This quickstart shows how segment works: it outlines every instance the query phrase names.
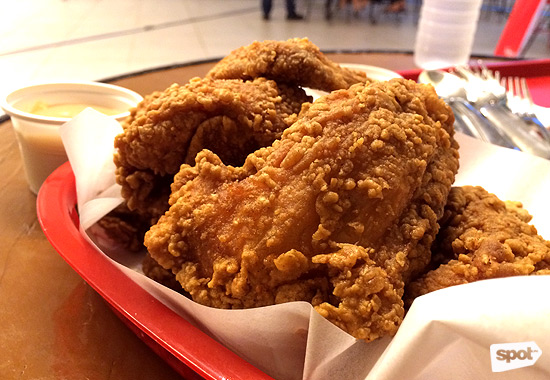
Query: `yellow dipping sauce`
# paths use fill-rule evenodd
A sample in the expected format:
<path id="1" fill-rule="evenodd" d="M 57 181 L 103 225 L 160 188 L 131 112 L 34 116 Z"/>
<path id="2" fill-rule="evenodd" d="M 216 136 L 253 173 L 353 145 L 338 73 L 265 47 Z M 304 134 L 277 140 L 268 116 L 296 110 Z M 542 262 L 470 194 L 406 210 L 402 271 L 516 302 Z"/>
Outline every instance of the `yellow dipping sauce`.
<path id="1" fill-rule="evenodd" d="M 30 112 L 36 115 L 52 117 L 73 118 L 85 109 L 90 107 L 108 116 L 112 116 L 121 113 L 122 111 L 105 107 L 95 105 L 74 103 L 52 104 L 47 104 L 42 102 L 35 103 Z"/>

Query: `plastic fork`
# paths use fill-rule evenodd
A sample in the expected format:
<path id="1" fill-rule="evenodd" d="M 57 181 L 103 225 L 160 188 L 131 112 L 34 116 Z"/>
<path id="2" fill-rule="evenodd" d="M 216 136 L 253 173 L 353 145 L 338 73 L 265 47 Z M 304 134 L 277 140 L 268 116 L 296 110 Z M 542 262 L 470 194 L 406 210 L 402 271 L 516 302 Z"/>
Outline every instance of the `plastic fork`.
<path id="1" fill-rule="evenodd" d="M 535 132 L 550 143 L 550 133 L 537 117 L 533 110 L 534 108 L 534 103 L 527 85 L 526 79 L 522 77 L 503 77 L 501 80 L 501 84 L 506 90 L 507 105 L 510 109 L 510 110 L 535 127 Z"/>
<path id="2" fill-rule="evenodd" d="M 501 85 L 501 76 L 498 70 L 493 71 L 487 68 L 488 67 L 480 59 L 478 62 L 479 67 L 476 70 L 474 67 L 473 72 L 484 82 L 484 86 L 485 90 L 493 94 L 495 98 L 501 100 L 506 98 L 507 93 L 506 88 Z"/>

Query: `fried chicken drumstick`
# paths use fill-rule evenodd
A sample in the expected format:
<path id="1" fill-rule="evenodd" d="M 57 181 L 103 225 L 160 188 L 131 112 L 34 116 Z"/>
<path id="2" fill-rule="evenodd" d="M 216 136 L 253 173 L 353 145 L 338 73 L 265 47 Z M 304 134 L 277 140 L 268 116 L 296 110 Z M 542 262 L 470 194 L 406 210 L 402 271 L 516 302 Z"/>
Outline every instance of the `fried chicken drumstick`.
<path id="1" fill-rule="evenodd" d="M 433 264 L 435 268 L 407 286 L 407 305 L 418 296 L 443 288 L 484 279 L 519 275 L 550 274 L 550 243 L 538 235 L 536 228 L 528 223 L 532 218 L 519 202 L 504 202 L 480 187 L 465 186 L 452 188 L 441 224 L 441 229 L 433 248 Z"/>
<path id="2" fill-rule="evenodd" d="M 278 83 L 290 83 L 303 87 L 307 87 L 328 92 L 341 89 L 347 89 L 353 84 L 365 82 L 367 78 L 364 72 L 342 67 L 328 59 L 315 45 L 306 38 L 295 38 L 284 41 L 257 41 L 247 46 L 240 47 L 232 52 L 215 65 L 208 73 L 207 77 L 217 79 L 250 79 L 263 77 L 274 80 Z"/>
<path id="3" fill-rule="evenodd" d="M 197 155 L 195 166 L 183 165 L 173 184 L 169 210 L 145 235 L 145 244 L 152 258 L 172 273 L 194 300 L 202 304 L 223 308 L 247 308 L 292 301 L 310 301 L 320 314 L 355 337 L 369 341 L 382 336 L 395 334 L 404 314 L 402 299 L 404 284 L 412 276 L 423 270 L 430 260 L 430 246 L 438 229 L 437 219 L 441 216 L 458 166 L 458 146 L 453 137 L 453 114 L 431 87 L 400 79 L 387 82 L 354 85 L 348 90 L 335 91 L 303 109 L 297 120 L 272 146 L 260 149 L 249 155 L 242 167 L 226 166 L 215 153 L 204 150 Z"/>

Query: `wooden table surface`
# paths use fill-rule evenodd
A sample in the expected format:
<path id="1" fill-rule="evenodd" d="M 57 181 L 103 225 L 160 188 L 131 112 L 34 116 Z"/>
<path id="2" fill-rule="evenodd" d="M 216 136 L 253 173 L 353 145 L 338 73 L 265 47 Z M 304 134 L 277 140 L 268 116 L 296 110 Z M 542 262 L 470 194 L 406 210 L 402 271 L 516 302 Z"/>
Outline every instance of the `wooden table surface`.
<path id="1" fill-rule="evenodd" d="M 103 299 L 74 272 L 55 251 L 44 236 L 36 217 L 36 196 L 28 189 L 14 132 L 10 121 L 0 124 L 0 324 L 0 379 L 120 379 L 180 379 L 179 375 L 152 351 L 118 319 Z M 207 62 L 155 70 L 119 78 L 108 81 L 131 89 L 143 95 L 164 89 L 174 82 L 184 83 L 194 76 L 203 76 L 214 63 Z M 334 61 L 366 64 L 396 70 L 414 69 L 413 56 L 405 54 L 368 53 L 331 54 Z"/>

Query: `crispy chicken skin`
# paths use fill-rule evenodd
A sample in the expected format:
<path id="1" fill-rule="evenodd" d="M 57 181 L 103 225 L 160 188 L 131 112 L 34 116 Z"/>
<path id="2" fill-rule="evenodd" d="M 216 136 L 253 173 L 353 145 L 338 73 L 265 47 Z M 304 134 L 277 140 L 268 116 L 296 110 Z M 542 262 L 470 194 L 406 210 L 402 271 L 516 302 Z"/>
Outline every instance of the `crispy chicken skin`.
<path id="1" fill-rule="evenodd" d="M 304 107 L 297 120 L 274 144 L 250 154 L 242 167 L 228 166 L 214 153 L 205 149 L 197 155 L 195 166 L 183 165 L 172 186 L 169 211 L 146 233 L 145 244 L 152 258 L 175 274 L 184 289 L 199 303 L 220 308 L 248 308 L 292 301 L 310 301 L 320 314 L 355 337 L 369 341 L 382 336 L 395 334 L 404 314 L 402 299 L 404 284 L 413 275 L 423 270 L 430 260 L 430 246 L 438 229 L 437 219 L 441 216 L 458 166 L 458 146 L 453 137 L 453 114 L 431 87 L 400 79 L 392 81 L 353 85 L 349 90 L 336 91 Z"/>
<path id="2" fill-rule="evenodd" d="M 121 204 L 109 213 L 99 220 L 97 224 L 108 238 L 116 246 L 123 247 L 131 251 L 136 252 L 143 249 L 143 238 L 146 231 L 151 227 L 148 219 L 144 219 L 137 216 L 127 208 L 125 204 Z"/>
<path id="3" fill-rule="evenodd" d="M 167 202 L 173 177 L 182 163 L 192 164 L 198 152 L 205 148 L 215 152 L 226 165 L 241 166 L 247 155 L 259 148 L 271 145 L 273 141 L 281 136 L 282 131 L 293 123 L 303 104 L 312 100 L 300 86 L 307 86 L 327 90 L 347 88 L 352 84 L 366 81 L 365 73 L 342 68 L 325 57 L 314 44 L 305 39 L 293 39 L 286 41 L 272 41 L 256 42 L 249 46 L 236 50 L 216 65 L 206 79 L 195 78 L 185 85 L 174 84 L 165 90 L 156 92 L 146 97 L 131 113 L 124 125 L 124 131 L 115 141 L 115 158 L 117 182 L 122 186 L 121 194 L 130 210 L 143 220 L 150 220 L 146 225 L 152 225 L 168 208 Z"/>
<path id="4" fill-rule="evenodd" d="M 164 91 L 151 94 L 133 111 L 123 126 L 124 130 L 115 140 L 116 153 L 114 158 L 117 180 L 122 187 L 122 195 L 130 209 L 155 221 L 168 207 L 168 198 L 173 177 L 182 163 L 193 163 L 196 153 L 205 147 L 218 153 L 225 164 L 241 165 L 248 154 L 261 147 L 270 145 L 295 119 L 303 103 L 312 99 L 300 88 L 284 85 L 278 86 L 275 82 L 261 78 L 250 81 L 201 79 L 196 78 L 182 86 L 175 84 Z"/>
<path id="5" fill-rule="evenodd" d="M 407 286 L 407 305 L 416 297 L 439 289 L 484 279 L 519 275 L 548 274 L 550 267 L 550 243 L 541 237 L 534 226 L 529 224 L 531 217 L 519 202 L 505 202 L 480 187 L 464 186 L 466 187 L 453 187 L 441 223 L 441 229 L 433 248 L 433 261 L 432 266 L 436 268 L 428 272 Z"/>
<path id="6" fill-rule="evenodd" d="M 250 79 L 263 77 L 274 80 L 278 83 L 291 83 L 295 85 L 321 90 L 329 92 L 335 90 L 348 88 L 354 84 L 364 82 L 368 79 L 364 72 L 341 67 L 329 59 L 320 51 L 318 47 L 306 38 L 296 38 L 285 41 L 276 41 L 270 40 L 254 42 L 250 45 L 241 47 L 233 51 L 214 66 L 208 73 L 206 77 L 218 79 Z"/>

